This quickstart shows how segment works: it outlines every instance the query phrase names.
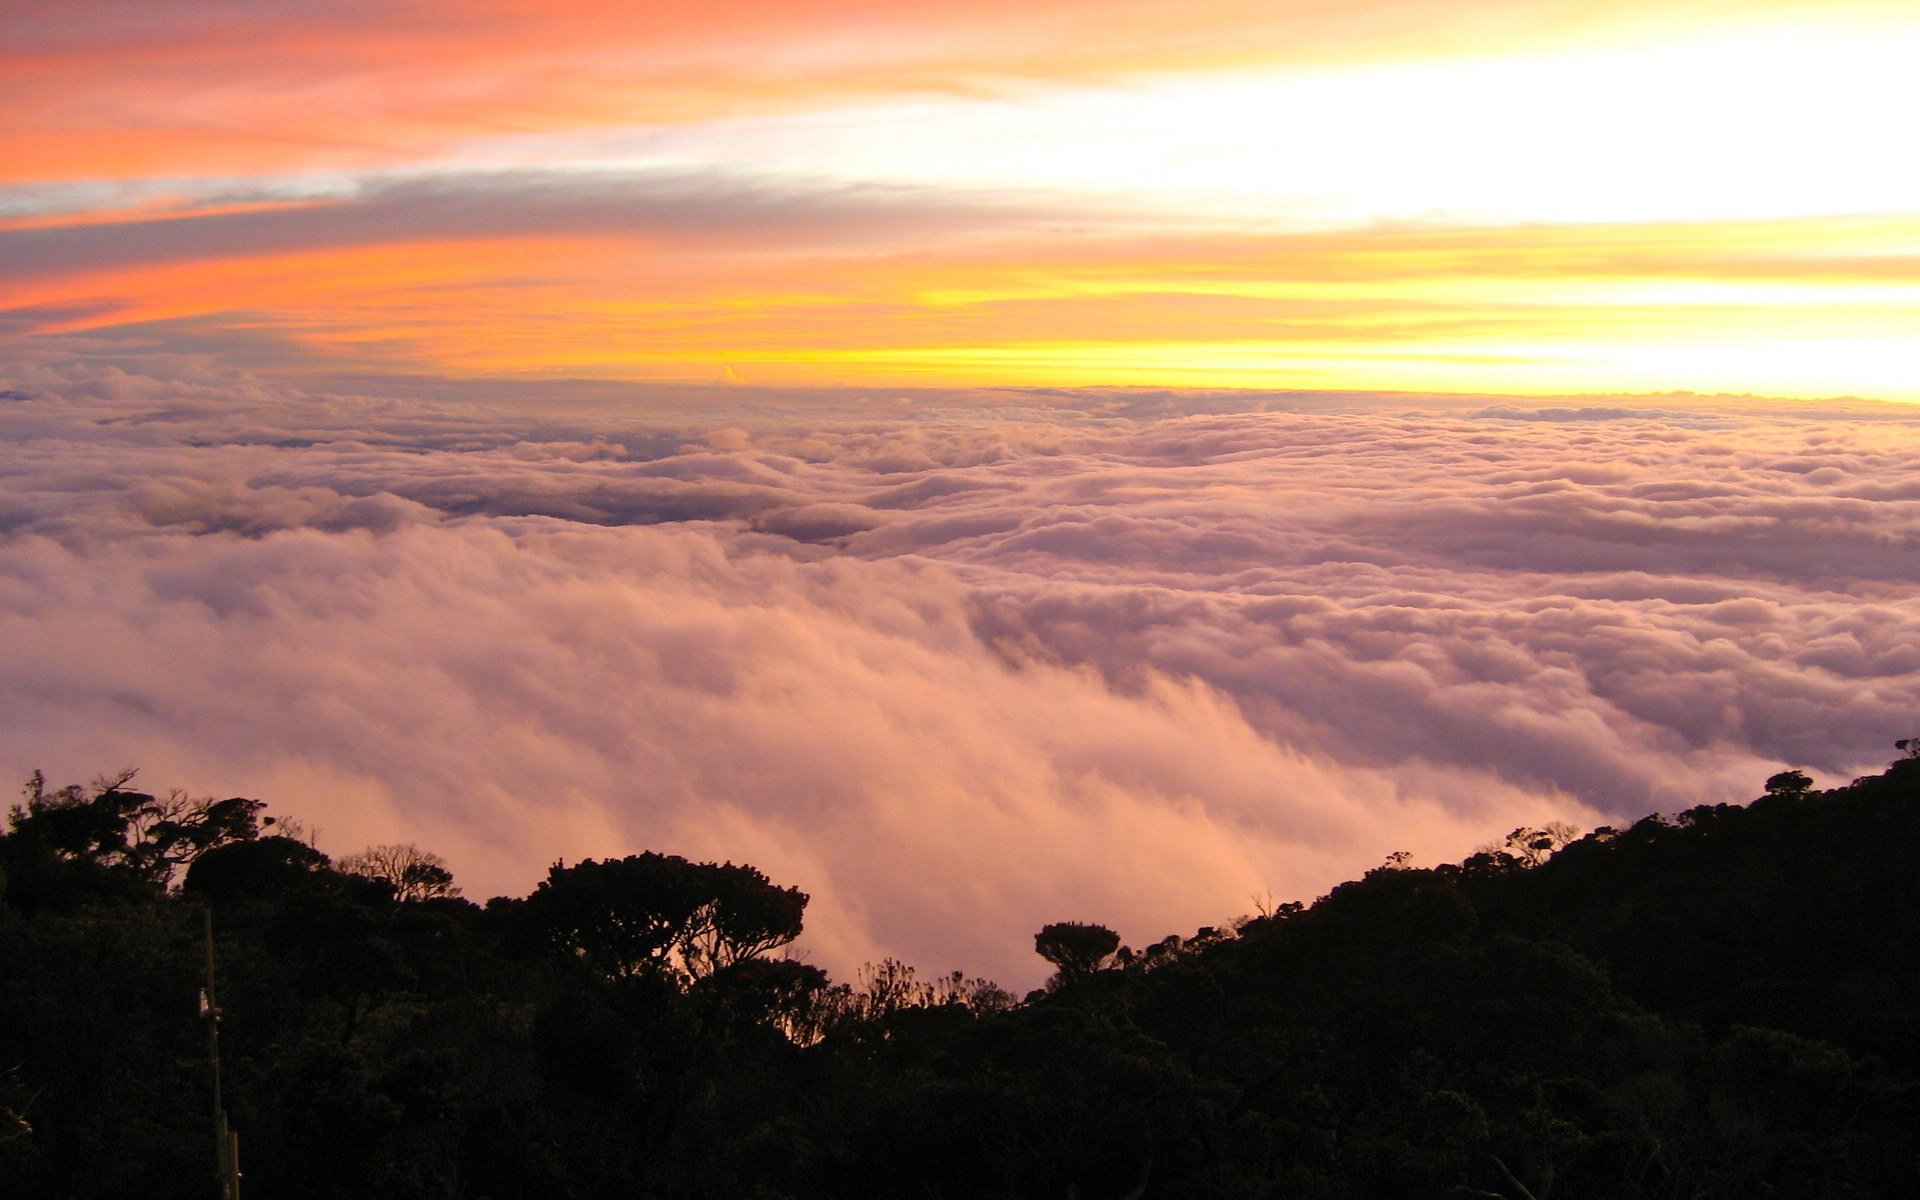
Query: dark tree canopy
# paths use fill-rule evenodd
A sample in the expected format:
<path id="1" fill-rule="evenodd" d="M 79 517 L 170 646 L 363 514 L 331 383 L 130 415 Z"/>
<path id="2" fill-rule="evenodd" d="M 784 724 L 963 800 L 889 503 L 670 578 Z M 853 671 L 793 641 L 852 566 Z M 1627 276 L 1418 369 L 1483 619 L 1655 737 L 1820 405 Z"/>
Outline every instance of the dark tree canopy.
<path id="1" fill-rule="evenodd" d="M 1101 925 L 1070 922 L 1048 924 L 1035 935 L 1035 951 L 1058 969 L 1063 978 L 1071 979 L 1087 976 L 1105 966 L 1120 947 L 1120 938 L 1116 932 Z"/>
<path id="2" fill-rule="evenodd" d="M 299 838 L 259 836 L 251 801 L 169 803 L 116 782 L 50 793 L 39 780 L 0 836 L 0 1197 L 201 1200 L 212 1186 L 203 922 L 212 910 L 226 1106 L 243 1139 L 249 1194 L 295 1200 L 739 1200 L 1097 1200 L 1374 1200 L 1386 1197 L 1893 1197 L 1919 1175 L 1920 1005 L 1920 759 L 1905 757 L 1881 774 L 1826 792 L 1784 771 L 1751 806 L 1712 805 L 1574 839 L 1563 826 L 1520 829 L 1460 863 L 1419 870 L 1395 859 L 1311 903 L 1263 903 L 1260 916 L 1125 951 L 1113 929 L 1079 921 L 1046 925 L 1033 943 L 1058 974 L 1023 1001 L 961 972 L 921 981 L 906 962 L 871 963 L 847 984 L 777 950 L 798 935 L 808 897 L 750 868 L 653 853 L 554 867 L 531 896 L 475 906 L 450 895 L 403 896 L 404 862 L 347 872 Z"/>
<path id="3" fill-rule="evenodd" d="M 800 934 L 807 895 L 796 888 L 777 886 L 754 867 L 695 862 L 676 856 L 649 852 L 619 859 L 587 860 L 570 867 L 556 863 L 526 902 L 527 917 L 552 947 L 578 955 L 598 972 L 615 978 L 656 971 L 693 981 L 791 942 Z"/>
<path id="4" fill-rule="evenodd" d="M 60 860 L 119 873 L 148 884 L 166 885 L 178 870 L 212 848 L 256 837 L 261 802 L 244 798 L 196 799 L 176 790 L 163 797 L 127 788 L 136 772 L 128 771 L 97 781 L 90 790 L 72 786 L 49 792 L 42 774 L 35 772 L 25 789 L 24 804 L 14 806 L 9 815 L 9 837 L 18 847 L 30 847 Z"/>
<path id="5" fill-rule="evenodd" d="M 1787 770 L 1774 775 L 1765 780 L 1764 789 L 1768 795 L 1800 796 L 1811 790 L 1814 780 L 1799 770 Z"/>
<path id="6" fill-rule="evenodd" d="M 276 836 L 218 846 L 199 857 L 188 870 L 182 884 L 183 891 L 219 905 L 246 898 L 263 899 L 285 896 L 309 884 L 314 874 L 330 865 L 330 858 L 307 843 L 290 838 Z"/>

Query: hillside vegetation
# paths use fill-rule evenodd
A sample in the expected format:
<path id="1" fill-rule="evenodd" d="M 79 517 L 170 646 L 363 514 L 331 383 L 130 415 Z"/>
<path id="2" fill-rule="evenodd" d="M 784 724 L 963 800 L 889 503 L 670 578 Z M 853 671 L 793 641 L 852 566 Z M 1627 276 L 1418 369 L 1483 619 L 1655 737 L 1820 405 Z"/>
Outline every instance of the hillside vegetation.
<path id="1" fill-rule="evenodd" d="M 530 896 L 469 903 L 433 854 L 388 846 L 333 863 L 252 799 L 205 800 L 135 791 L 131 776 L 52 791 L 36 776 L 0 841 L 0 1196 L 30 1198 L 213 1197 L 215 1186 L 203 930 L 212 911 L 225 1096 L 251 1198 L 813 1200 L 1470 1197 L 1856 1197 L 1909 1195 L 1920 1158 L 1920 759 L 1909 755 L 1878 775 L 1826 792 L 1785 771 L 1750 805 L 1705 807 L 1567 841 L 1561 830 L 1517 830 L 1503 846 L 1433 870 L 1387 864 L 1319 899 L 1134 951 L 1097 923 L 1062 920 L 1033 936 L 1056 975 L 1025 1000 L 959 975 L 927 980 L 888 960 L 843 983 L 781 953 L 801 931 L 807 897 L 750 867 L 652 854 L 554 867 Z"/>

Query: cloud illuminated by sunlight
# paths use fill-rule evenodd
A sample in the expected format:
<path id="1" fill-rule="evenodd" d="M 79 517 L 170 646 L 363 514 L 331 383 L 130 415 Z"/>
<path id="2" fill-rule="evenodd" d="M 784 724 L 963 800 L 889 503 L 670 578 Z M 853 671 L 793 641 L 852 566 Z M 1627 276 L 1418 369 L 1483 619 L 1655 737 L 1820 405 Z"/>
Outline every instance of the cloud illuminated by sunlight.
<path id="1" fill-rule="evenodd" d="M 133 337 L 293 372 L 355 360 L 385 371 L 809 383 L 1166 384 L 1500 390 L 1697 390 L 1920 399 L 1920 175 L 1906 152 L 1920 16 L 1875 3 L 1629 4 L 1439 0 L 1286 7 L 1220 0 L 1188 10 L 1126 0 L 1093 13 L 1077 0 L 975 0 L 937 11 L 869 0 L 843 8 L 578 4 L 556 14 L 508 0 L 334 0 L 322 11 L 211 0 L 128 22 L 90 1 L 21 16 L 4 68 L 29 100 L 0 117 L 0 208 L 0 327 L 25 334 Z"/>
<path id="2" fill-rule="evenodd" d="M 768 169 L 951 187 L 1045 187 L 1127 198 L 1152 208 L 1295 227 L 1418 218 L 1468 223 L 1715 220 L 1920 210 L 1920 174 L 1901 150 L 1903 117 L 1917 100 L 1908 65 L 1920 59 L 1920 23 L 1895 31 L 1786 29 L 1719 35 L 1655 44 L 1496 57 L 1158 74 L 1115 85 L 1030 92 L 989 103 L 942 98 L 734 121 L 584 141 L 570 150 L 601 159 L 748 160 Z"/>

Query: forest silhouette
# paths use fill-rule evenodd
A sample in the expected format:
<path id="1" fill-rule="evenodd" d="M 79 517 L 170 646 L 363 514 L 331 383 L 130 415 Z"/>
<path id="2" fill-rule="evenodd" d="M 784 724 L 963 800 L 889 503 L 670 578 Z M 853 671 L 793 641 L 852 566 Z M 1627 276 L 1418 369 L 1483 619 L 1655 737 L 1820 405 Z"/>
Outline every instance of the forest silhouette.
<path id="1" fill-rule="evenodd" d="M 1055 975 L 1026 998 L 958 974 L 928 979 L 890 959 L 841 982 L 785 952 L 801 931 L 808 896 L 750 867 L 653 853 L 553 867 L 529 896 L 471 903 L 430 851 L 386 845 L 334 862 L 258 801 L 141 792 L 130 774 L 54 790 L 36 773 L 0 841 L 0 1197 L 167 1200 L 217 1195 L 207 1022 L 218 1019 L 225 1096 L 249 1198 L 795 1200 L 1482 1197 L 1908 1196 L 1920 1155 L 1920 739 L 1884 772 L 1829 791 L 1785 770 L 1751 804 L 1705 806 L 1575 838 L 1565 826 L 1525 829 L 1459 863 L 1416 870 L 1401 855 L 1310 904 L 1265 904 L 1257 915 L 1134 950 L 1099 923 L 1061 920 L 1031 935 Z M 204 922 L 212 912 L 218 1008 L 208 1012 Z"/>

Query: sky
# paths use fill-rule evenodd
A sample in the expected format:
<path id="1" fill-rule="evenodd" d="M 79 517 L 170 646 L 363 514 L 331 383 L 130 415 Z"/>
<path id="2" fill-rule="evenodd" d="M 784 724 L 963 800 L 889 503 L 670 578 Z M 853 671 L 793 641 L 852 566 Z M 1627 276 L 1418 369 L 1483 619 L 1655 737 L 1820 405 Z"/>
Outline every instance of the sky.
<path id="1" fill-rule="evenodd" d="M 1108 923 L 1136 946 L 1322 891 L 1403 851 L 1430 865 L 1547 820 L 1588 828 L 1752 796 L 1787 766 L 1832 785 L 1883 767 L 1920 706 L 1920 179 L 1910 152 L 1920 9 L 1873 2 L 1034 0 L 530 4 L 527 0 L 71 0 L 0 7 L 0 777 L 74 782 L 136 766 L 147 787 L 262 797 L 335 856 L 398 841 L 442 853 L 470 897 L 526 893 L 554 861 L 654 851 L 751 863 L 813 896 L 799 952 L 843 978 L 881 956 L 1033 986 L 1032 931 L 1060 919 Z"/>
<path id="2" fill-rule="evenodd" d="M 1920 14 L 1907 0 L 1330 0 L 1281 5 L 1240 0 L 957 0 L 952 4 L 465 0 L 197 0 L 131 9 L 119 0 L 73 0 L 0 14 L 0 320 L 23 336 L 108 335 L 227 355 L 257 370 L 846 386 L 1216 386 L 1510 393 L 1689 391 L 1920 400 L 1912 343 L 1920 308 L 1920 174 L 1909 152 Z"/>

